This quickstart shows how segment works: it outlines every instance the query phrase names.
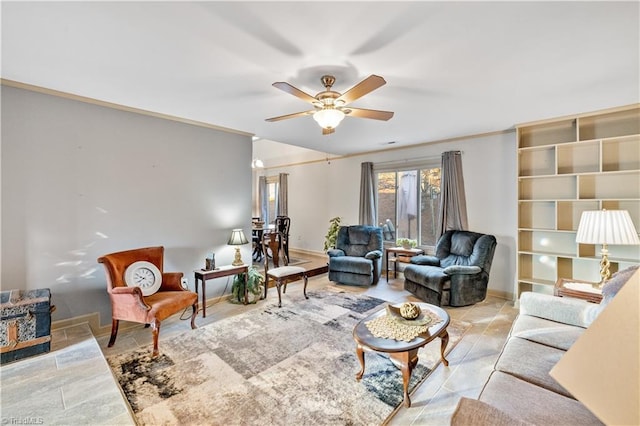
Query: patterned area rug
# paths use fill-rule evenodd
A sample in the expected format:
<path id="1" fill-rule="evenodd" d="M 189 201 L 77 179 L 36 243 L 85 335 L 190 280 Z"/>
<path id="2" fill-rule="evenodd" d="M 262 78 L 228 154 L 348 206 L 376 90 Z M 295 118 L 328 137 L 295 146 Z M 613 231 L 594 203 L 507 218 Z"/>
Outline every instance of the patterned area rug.
<path id="1" fill-rule="evenodd" d="M 354 379 L 360 368 L 356 355 L 352 331 L 357 321 L 387 304 L 384 300 L 328 289 L 308 293 L 309 301 L 293 291 L 284 298 L 282 309 L 273 302 L 262 302 L 265 306 L 160 341 L 161 356 L 151 360 L 148 345 L 127 353 L 109 357 L 108 361 L 118 380 L 140 425 L 290 425 L 294 424 L 333 425 L 376 425 L 382 423 L 402 401 L 402 374 L 389 360 L 387 356 L 371 352 L 366 352 L 366 371 L 360 383 Z M 410 390 L 423 381 L 438 362 L 440 343 L 437 339 L 419 351 L 420 360 L 412 374 Z M 449 351 L 468 328 L 468 324 L 452 320 L 448 328 L 450 336 Z"/>

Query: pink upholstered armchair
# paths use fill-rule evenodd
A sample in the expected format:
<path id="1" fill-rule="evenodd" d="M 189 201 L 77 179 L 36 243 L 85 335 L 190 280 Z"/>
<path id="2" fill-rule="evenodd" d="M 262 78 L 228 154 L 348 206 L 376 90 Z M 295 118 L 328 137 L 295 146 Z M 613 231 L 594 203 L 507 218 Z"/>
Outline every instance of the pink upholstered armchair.
<path id="1" fill-rule="evenodd" d="M 196 329 L 195 318 L 197 314 L 197 294 L 183 289 L 181 285 L 182 272 L 163 272 L 163 263 L 164 247 L 160 246 L 130 250 L 108 254 L 99 258 L 98 262 L 103 264 L 106 270 L 107 288 L 110 297 L 112 310 L 112 326 L 111 337 L 107 347 L 113 346 L 117 336 L 119 321 L 123 320 L 141 323 L 152 326 L 153 334 L 153 357 L 159 355 L 158 338 L 161 321 L 187 307 L 192 306 L 191 328 Z M 146 293 L 153 292 L 145 297 L 142 292 Z M 154 272 L 160 275 L 156 278 Z"/>

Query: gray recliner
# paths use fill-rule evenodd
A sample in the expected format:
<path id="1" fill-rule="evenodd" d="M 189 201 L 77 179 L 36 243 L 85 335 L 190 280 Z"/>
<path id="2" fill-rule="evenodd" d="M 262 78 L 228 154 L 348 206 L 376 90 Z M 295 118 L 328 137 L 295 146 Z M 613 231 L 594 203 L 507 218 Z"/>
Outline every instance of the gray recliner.
<path id="1" fill-rule="evenodd" d="M 336 243 L 336 247 L 327 251 L 329 258 L 329 280 L 336 283 L 356 285 L 373 285 L 377 284 L 380 276 L 383 241 L 382 236 L 382 228 L 371 226 L 358 225 L 356 226 L 344 226 L 339 228 Z"/>
<path id="2" fill-rule="evenodd" d="M 404 272 L 405 281 L 404 288 L 425 302 L 439 306 L 448 305 L 457 307 L 470 305 L 484 300 L 486 296 L 490 270 L 496 245 L 495 236 L 468 231 L 451 230 L 444 233 L 437 242 L 435 256 L 423 255 L 412 257 L 410 264 L 405 267 Z"/>

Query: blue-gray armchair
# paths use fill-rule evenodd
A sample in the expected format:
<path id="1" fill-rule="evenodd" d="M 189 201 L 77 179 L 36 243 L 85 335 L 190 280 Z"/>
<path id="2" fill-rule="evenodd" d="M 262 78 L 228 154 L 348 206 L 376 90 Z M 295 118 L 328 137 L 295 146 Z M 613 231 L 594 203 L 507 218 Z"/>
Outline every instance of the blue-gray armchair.
<path id="1" fill-rule="evenodd" d="M 412 257 L 410 264 L 405 267 L 404 272 L 405 281 L 404 288 L 425 302 L 439 306 L 445 305 L 456 306 L 467 306 L 484 300 L 486 296 L 490 270 L 496 244 L 495 236 L 468 231 L 451 230 L 444 233 L 437 242 L 435 256 L 423 255 Z"/>
<path id="2" fill-rule="evenodd" d="M 336 247 L 327 251 L 329 258 L 329 280 L 336 283 L 356 285 L 377 285 L 380 275 L 383 243 L 382 228 L 378 227 L 358 225 L 359 226 L 344 226 L 339 228 L 336 243 Z"/>

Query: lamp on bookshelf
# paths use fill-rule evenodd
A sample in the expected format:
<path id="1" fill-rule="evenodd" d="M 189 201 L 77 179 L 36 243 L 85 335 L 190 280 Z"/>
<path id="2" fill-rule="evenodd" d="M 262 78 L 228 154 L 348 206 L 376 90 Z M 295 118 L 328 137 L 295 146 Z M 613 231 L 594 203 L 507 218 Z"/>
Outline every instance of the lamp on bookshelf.
<path id="1" fill-rule="evenodd" d="M 610 277 L 610 263 L 608 257 L 608 245 L 636 245 L 640 244 L 640 240 L 637 233 L 628 211 L 624 210 L 605 210 L 585 211 L 583 212 L 577 229 L 576 242 L 586 244 L 598 244 L 602 245 L 601 252 L 600 271 L 601 281 L 597 284 L 600 288 Z"/>

